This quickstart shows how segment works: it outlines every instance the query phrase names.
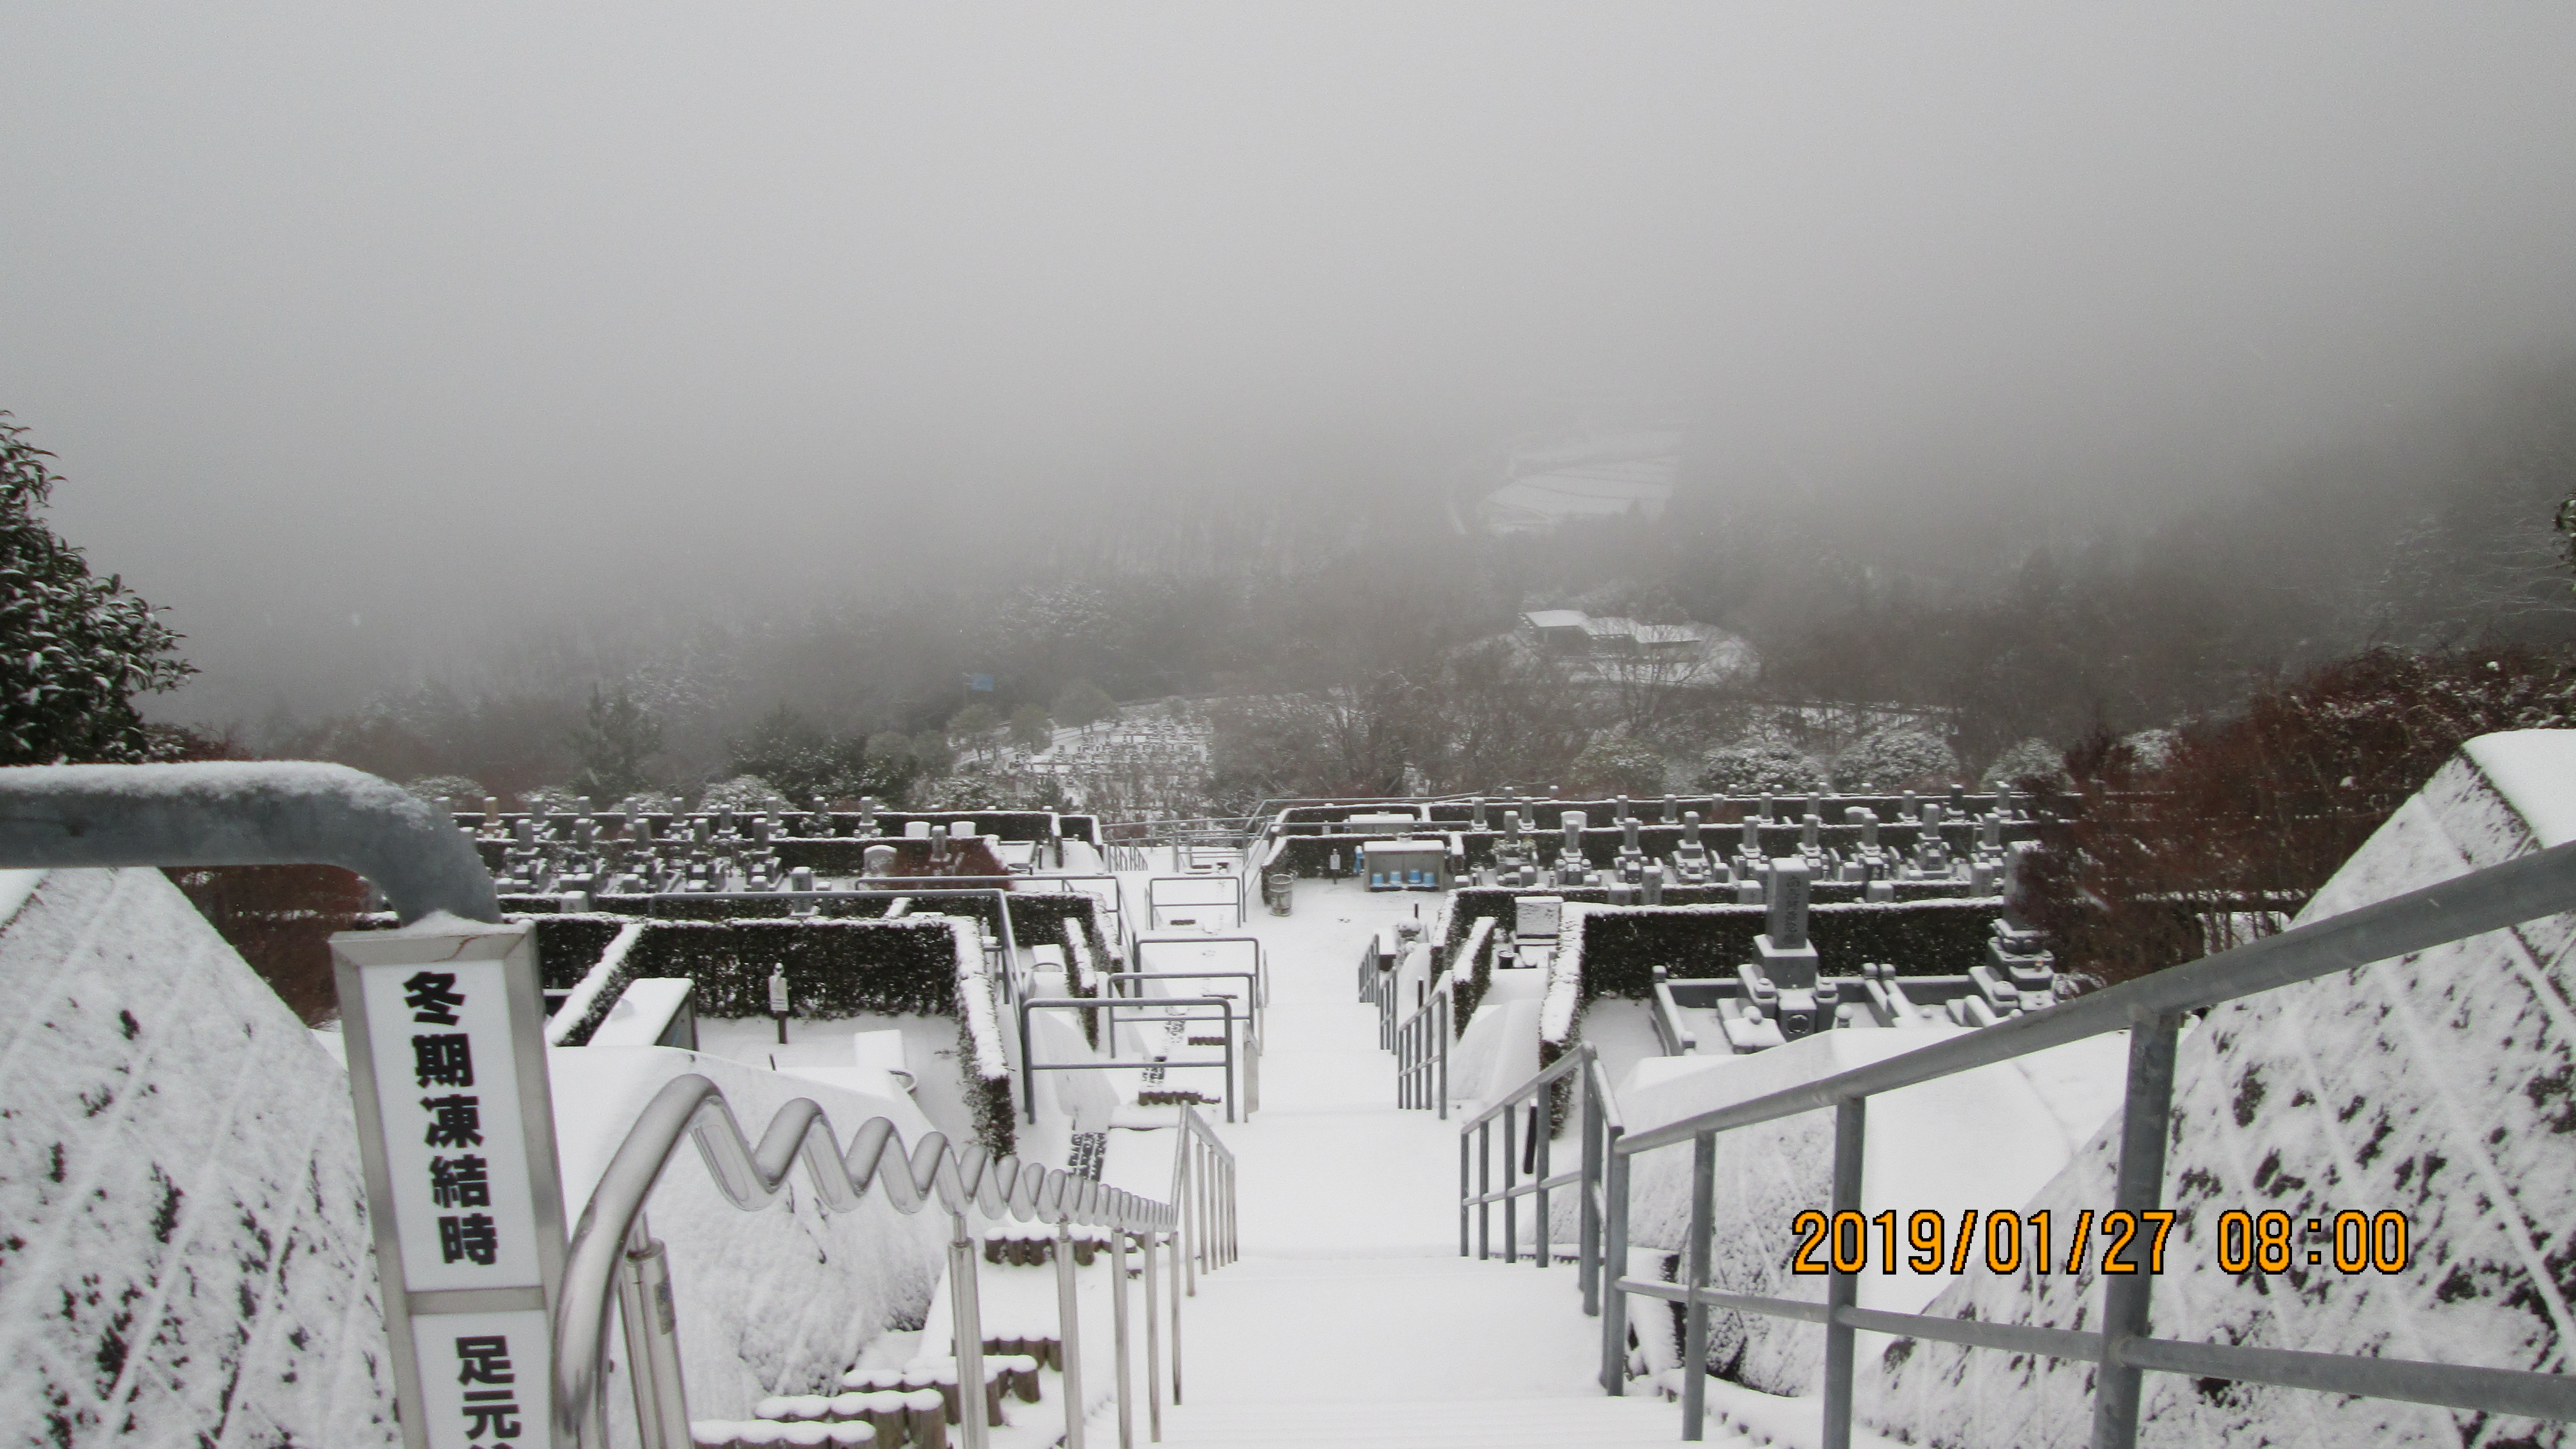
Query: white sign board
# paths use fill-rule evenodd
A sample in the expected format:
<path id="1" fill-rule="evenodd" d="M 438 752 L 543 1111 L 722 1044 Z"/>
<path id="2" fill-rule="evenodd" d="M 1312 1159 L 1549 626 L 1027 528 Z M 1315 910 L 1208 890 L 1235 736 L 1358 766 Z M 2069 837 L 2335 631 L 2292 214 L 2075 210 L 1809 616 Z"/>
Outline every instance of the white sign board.
<path id="1" fill-rule="evenodd" d="M 530 1449 L 553 1445 L 548 1317 L 560 1279 L 565 1243 L 533 939 L 528 927 L 449 922 L 444 930 L 340 933 L 332 943 L 388 1328 L 396 1354 L 405 1443 L 412 1449 Z"/>

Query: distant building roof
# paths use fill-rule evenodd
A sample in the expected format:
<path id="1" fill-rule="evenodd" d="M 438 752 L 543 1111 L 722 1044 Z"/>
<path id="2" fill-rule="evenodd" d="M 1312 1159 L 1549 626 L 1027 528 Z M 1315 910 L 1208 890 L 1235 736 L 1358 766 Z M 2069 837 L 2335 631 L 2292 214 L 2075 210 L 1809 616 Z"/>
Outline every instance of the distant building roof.
<path id="1" fill-rule="evenodd" d="M 1534 629 L 1572 628 L 1584 628 L 1589 620 L 1583 611 L 1565 609 L 1529 610 L 1522 615 L 1525 622 Z"/>

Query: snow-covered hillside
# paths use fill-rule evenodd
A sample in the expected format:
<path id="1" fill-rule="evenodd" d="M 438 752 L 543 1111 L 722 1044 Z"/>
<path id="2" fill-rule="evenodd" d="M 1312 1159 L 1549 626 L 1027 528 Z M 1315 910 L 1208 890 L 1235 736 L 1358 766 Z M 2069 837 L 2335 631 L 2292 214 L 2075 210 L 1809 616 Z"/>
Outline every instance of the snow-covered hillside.
<path id="1" fill-rule="evenodd" d="M 2166 1199 L 2181 1212 L 2153 1298 L 2156 1336 L 2565 1373 L 2576 1262 L 2576 979 L 2567 956 L 2576 918 L 2564 915 L 2219 1007 L 2181 1043 Z M 2322 919 L 2576 837 L 2576 731 L 2524 731 L 2472 740 L 2349 861 L 2301 916 Z M 1923 1444 L 2077 1446 L 2089 1438 L 2091 1366 L 1909 1340 L 1863 1362 L 1862 1417 Z M 2568 1426 L 2149 1373 L 2140 1443 L 2159 1446 L 2563 1445 Z M 2289 1273 L 2229 1275 L 2217 1267 L 2216 1218 L 2229 1209 L 2286 1211 L 2297 1222 L 2347 1209 L 2408 1214 L 2413 1262 L 2403 1272 L 2347 1274 L 2305 1263 L 2304 1242 Z M 2094 1276 L 1996 1276 L 1978 1267 L 1939 1296 L 1929 1313 L 2086 1328 L 2100 1298 Z M 2111 1204 L 2117 1120 L 2026 1206 L 2056 1210 L 2060 1220 Z"/>

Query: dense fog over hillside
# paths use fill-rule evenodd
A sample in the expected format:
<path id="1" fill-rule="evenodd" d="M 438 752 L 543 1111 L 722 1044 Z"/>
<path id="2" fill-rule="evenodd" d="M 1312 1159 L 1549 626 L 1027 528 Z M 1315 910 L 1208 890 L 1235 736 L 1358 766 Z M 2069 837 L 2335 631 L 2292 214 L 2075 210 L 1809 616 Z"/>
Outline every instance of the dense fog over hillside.
<path id="1" fill-rule="evenodd" d="M 1097 673 L 1120 695 L 1262 686 L 1332 639 L 1279 640 L 1292 617 L 1348 632 L 1310 597 L 1405 575 L 1444 640 L 1507 627 L 1515 610 L 1609 591 L 1738 630 L 1792 666 L 1816 620 L 1922 600 L 1999 600 L 2038 551 L 2080 581 L 2108 573 L 2203 617 L 2224 676 L 2375 639 L 2546 628 L 2547 510 L 2564 493 L 2576 334 L 2576 19 L 2563 10 L 1882 8 L 1829 15 L 1689 6 L 1428 5 L 392 12 L 323 8 L 0 10 L 14 78 L 0 105 L 0 403 L 59 457 L 61 528 L 165 609 L 203 674 L 152 708 L 173 720 L 316 719 L 413 686 L 556 694 L 721 653 L 731 727 L 784 698 L 855 727 L 917 727 L 954 706 L 954 671 L 1060 656 L 1044 638 L 990 645 L 994 622 L 1072 587 L 1117 619 Z M 1671 526 L 1492 542 L 1466 509 L 1519 439 L 1651 423 L 1682 433 Z M 2148 690 L 2137 713 L 2206 703 Z"/>

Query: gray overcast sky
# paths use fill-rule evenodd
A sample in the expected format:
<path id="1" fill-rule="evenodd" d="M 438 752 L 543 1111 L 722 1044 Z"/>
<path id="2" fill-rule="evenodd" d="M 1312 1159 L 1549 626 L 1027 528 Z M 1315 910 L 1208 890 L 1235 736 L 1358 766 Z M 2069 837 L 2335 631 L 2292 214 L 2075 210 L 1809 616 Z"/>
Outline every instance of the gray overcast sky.
<path id="1" fill-rule="evenodd" d="M 2576 334 L 2576 7 L 1467 5 L 41 6 L 8 2 L 0 24 L 0 402 L 63 457 L 59 523 L 173 614 L 216 679 L 192 692 L 210 711 L 248 711 L 365 651 L 399 659 L 507 615 L 626 599 L 637 583 L 785 595 L 944 546 L 888 524 L 914 499 L 967 500 L 974 527 L 1026 526 L 1069 498 L 1186 467 L 1200 484 L 1401 439 L 1434 451 L 1515 428 L 1527 399 L 1609 379 L 1679 399 L 1716 487 L 1805 487 L 1857 498 L 2029 488 L 2075 503 L 2218 486 Z"/>

